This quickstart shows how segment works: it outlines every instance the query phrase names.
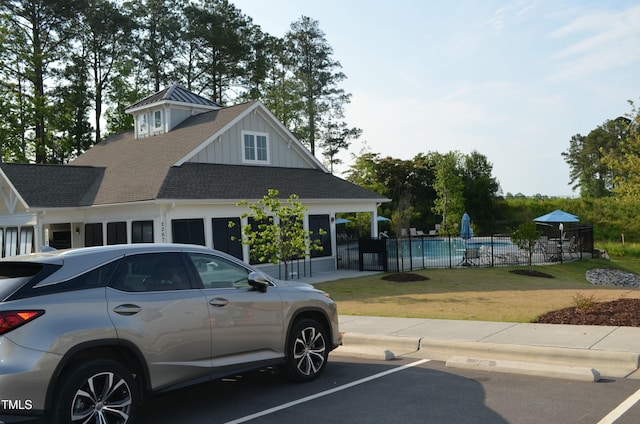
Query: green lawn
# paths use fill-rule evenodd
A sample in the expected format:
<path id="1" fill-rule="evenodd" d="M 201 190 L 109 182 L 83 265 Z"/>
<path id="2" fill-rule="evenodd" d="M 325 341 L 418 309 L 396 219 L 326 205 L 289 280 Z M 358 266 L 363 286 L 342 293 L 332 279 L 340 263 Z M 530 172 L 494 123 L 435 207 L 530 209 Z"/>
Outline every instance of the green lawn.
<path id="1" fill-rule="evenodd" d="M 363 315 L 516 322 L 529 322 L 545 312 L 576 305 L 579 298 L 592 298 L 596 301 L 605 301 L 620 298 L 640 298 L 640 289 L 628 289 L 594 286 L 585 279 L 586 270 L 597 268 L 613 268 L 640 273 L 640 262 L 637 258 L 609 260 L 582 260 L 569 263 L 534 267 L 534 269 L 551 275 L 555 278 L 541 278 L 518 275 L 508 272 L 515 267 L 448 269 L 430 269 L 413 272 L 428 277 L 426 281 L 404 283 L 392 282 L 381 279 L 384 274 L 339 280 L 317 284 L 316 287 L 329 292 L 338 304 L 339 313 L 345 315 Z"/>

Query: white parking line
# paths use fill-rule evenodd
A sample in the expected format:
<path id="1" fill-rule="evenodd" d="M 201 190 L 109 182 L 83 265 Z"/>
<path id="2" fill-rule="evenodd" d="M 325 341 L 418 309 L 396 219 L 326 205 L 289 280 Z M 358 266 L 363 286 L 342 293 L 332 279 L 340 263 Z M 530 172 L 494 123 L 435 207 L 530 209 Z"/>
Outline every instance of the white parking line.
<path id="1" fill-rule="evenodd" d="M 638 390 L 619 405 L 606 416 L 597 423 L 600 424 L 612 424 L 626 412 L 634 406 L 640 399 L 640 390 Z"/>
<path id="2" fill-rule="evenodd" d="M 290 402 L 250 415 L 225 423 L 228 424 L 237 424 L 246 422 L 284 409 L 329 395 L 379 378 L 398 372 L 402 371 L 408 368 L 417 366 L 430 361 L 429 359 L 423 359 L 418 361 L 382 372 L 341 386 L 312 395 Z"/>

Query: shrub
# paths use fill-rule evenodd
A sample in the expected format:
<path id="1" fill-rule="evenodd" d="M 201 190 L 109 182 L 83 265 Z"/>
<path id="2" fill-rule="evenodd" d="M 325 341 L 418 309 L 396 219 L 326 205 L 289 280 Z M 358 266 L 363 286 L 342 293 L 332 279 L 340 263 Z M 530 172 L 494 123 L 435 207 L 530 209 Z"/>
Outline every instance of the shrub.
<path id="1" fill-rule="evenodd" d="M 577 309 L 582 312 L 585 312 L 593 308 L 596 304 L 593 294 L 589 296 L 585 296 L 578 292 L 573 298 L 575 304 Z"/>

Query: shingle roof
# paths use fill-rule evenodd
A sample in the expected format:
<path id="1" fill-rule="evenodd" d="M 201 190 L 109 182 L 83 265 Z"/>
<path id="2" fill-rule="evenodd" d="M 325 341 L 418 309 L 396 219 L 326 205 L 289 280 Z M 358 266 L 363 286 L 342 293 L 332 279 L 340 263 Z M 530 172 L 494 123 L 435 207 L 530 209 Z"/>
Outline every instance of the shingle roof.
<path id="1" fill-rule="evenodd" d="M 278 189 L 281 198 L 287 198 L 292 194 L 296 194 L 302 199 L 369 199 L 384 200 L 384 197 L 321 170 L 313 169 L 269 167 L 257 166 L 193 163 L 186 163 L 181 166 L 171 168 L 163 185 L 158 194 L 158 198 L 165 199 L 258 199 L 263 197 L 269 189 Z"/>
<path id="2" fill-rule="evenodd" d="M 97 144 L 67 165 L 36 165 L 2 164 L 1 168 L 30 207 L 74 207 L 148 201 L 159 199 L 208 199 L 233 200 L 262 198 L 270 188 L 277 188 L 284 199 L 294 193 L 304 199 L 363 199 L 384 200 L 384 197 L 334 176 L 319 168 L 311 169 L 216 164 L 186 163 L 176 166 L 198 148 L 252 108 L 258 102 L 250 102 L 203 113 L 189 117 L 170 132 L 143 138 L 135 139 L 133 131 L 115 135 Z"/>
<path id="3" fill-rule="evenodd" d="M 173 101 L 182 103 L 186 103 L 210 107 L 215 107 L 219 108 L 222 106 L 217 103 L 189 91 L 178 85 L 175 84 L 163 90 L 153 94 L 135 103 L 126 109 L 134 109 L 146 105 L 162 101 Z"/>
<path id="4" fill-rule="evenodd" d="M 191 116 L 170 132 L 136 140 L 132 131 L 115 135 L 97 144 L 73 161 L 69 165 L 96 166 L 106 168 L 103 182 L 96 196 L 95 204 L 107 204 L 151 200 L 156 198 L 169 170 L 169 168 L 212 136 L 256 102 L 252 102 Z"/>
<path id="5" fill-rule="evenodd" d="M 0 167 L 22 197 L 29 207 L 76 207 L 92 205 L 104 173 L 104 168 L 88 167 L 74 167 L 59 165 L 25 164 L 10 163 L 1 163 Z"/>

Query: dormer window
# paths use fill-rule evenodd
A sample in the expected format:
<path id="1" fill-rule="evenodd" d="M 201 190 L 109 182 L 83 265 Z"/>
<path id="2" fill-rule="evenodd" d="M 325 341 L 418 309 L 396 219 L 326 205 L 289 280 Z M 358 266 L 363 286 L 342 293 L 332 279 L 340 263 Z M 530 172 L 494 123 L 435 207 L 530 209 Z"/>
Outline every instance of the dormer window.
<path id="1" fill-rule="evenodd" d="M 147 135 L 149 131 L 148 125 L 147 116 L 145 113 L 138 115 L 138 134 L 141 135 Z"/>
<path id="2" fill-rule="evenodd" d="M 125 112 L 134 115 L 135 138 L 154 136 L 171 131 L 182 122 L 192 116 L 223 108 L 219 104 L 189 91 L 175 84 L 159 92 L 155 93 L 140 100 L 127 108 Z"/>
<path id="3" fill-rule="evenodd" d="M 163 129 L 162 111 L 159 110 L 154 112 L 154 130 L 155 132 L 160 131 Z"/>
<path id="4" fill-rule="evenodd" d="M 242 132 L 243 142 L 243 162 L 248 163 L 261 163 L 265 164 L 269 163 L 268 144 L 268 134 L 266 133 L 250 132 L 244 131 Z"/>

